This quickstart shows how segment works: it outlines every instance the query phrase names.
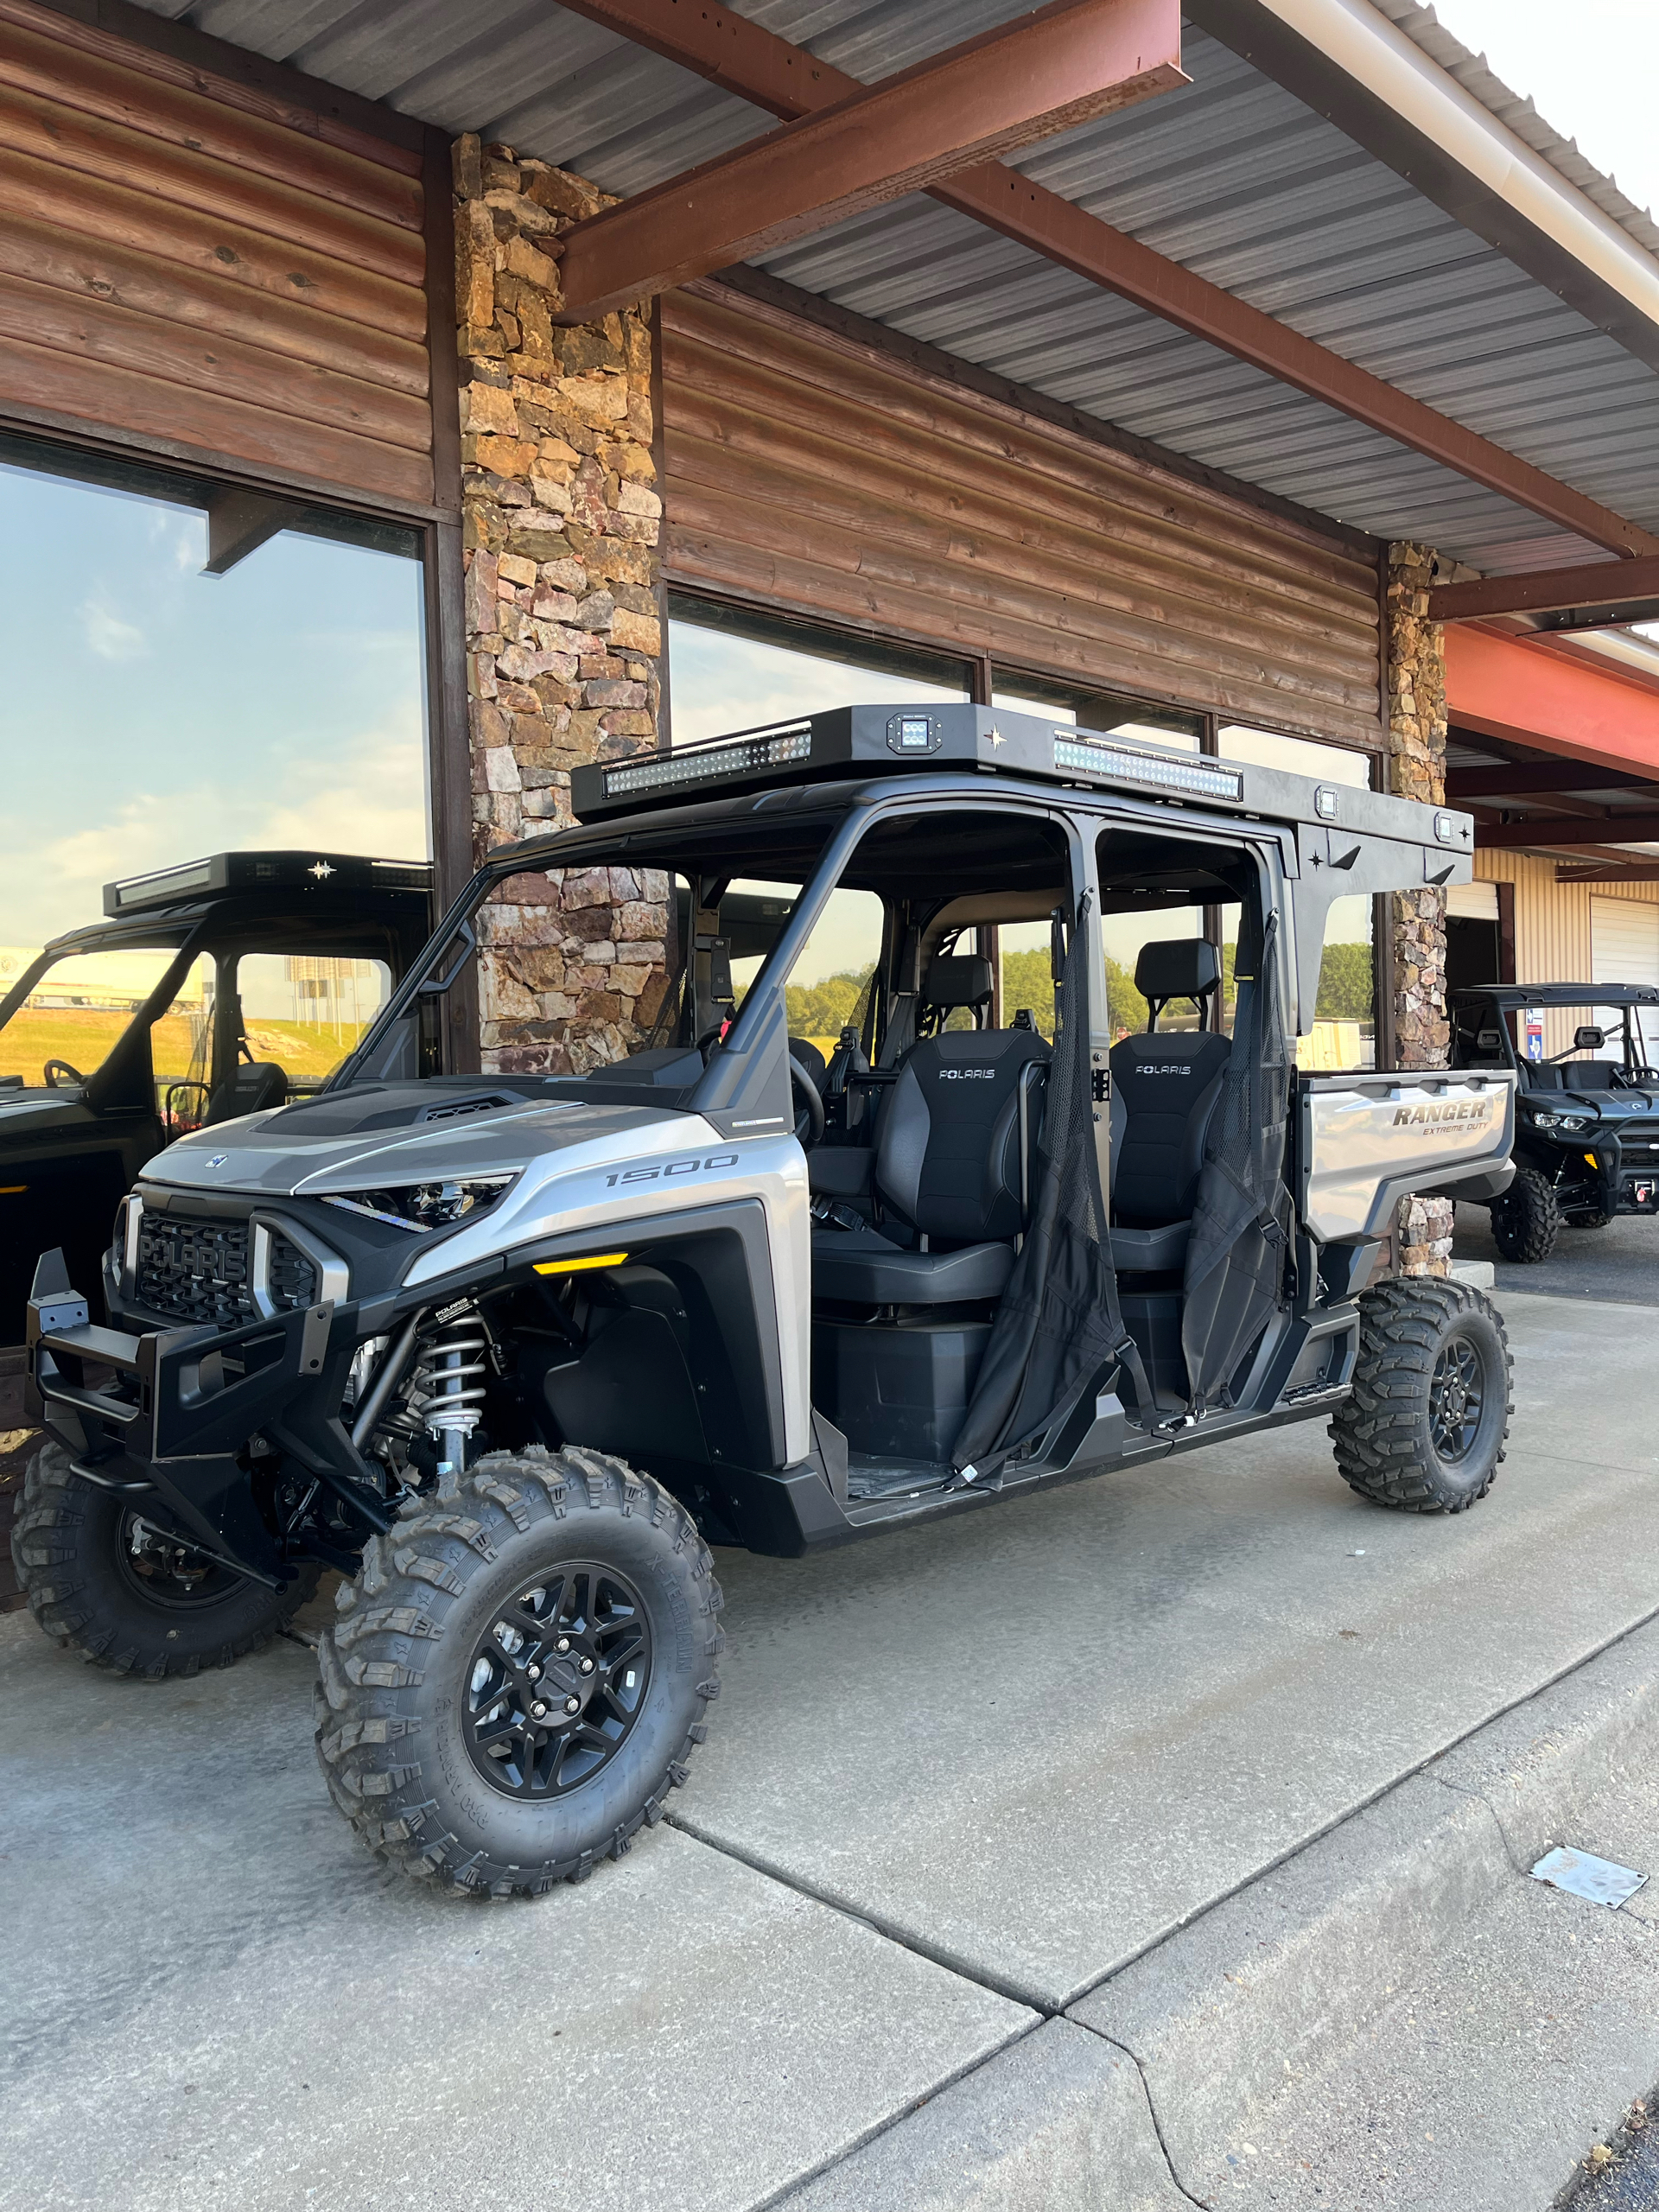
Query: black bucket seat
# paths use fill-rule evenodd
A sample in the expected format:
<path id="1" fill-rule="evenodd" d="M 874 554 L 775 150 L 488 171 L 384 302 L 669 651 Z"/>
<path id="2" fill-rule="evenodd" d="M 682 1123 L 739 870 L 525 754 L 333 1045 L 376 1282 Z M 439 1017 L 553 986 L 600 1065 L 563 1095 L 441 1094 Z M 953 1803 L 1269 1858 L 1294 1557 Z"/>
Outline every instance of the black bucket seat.
<path id="1" fill-rule="evenodd" d="M 817 1297 L 860 1305 L 942 1305 L 998 1298 L 1013 1268 L 1014 1238 L 1023 1228 L 1020 1096 L 1026 1093 L 1026 1127 L 1033 1142 L 1041 1107 L 1040 1073 L 1051 1057 L 1048 1044 L 1033 1030 L 942 1032 L 912 1046 L 882 1110 L 876 1141 L 874 1183 L 883 1205 L 925 1241 L 910 1249 L 873 1229 L 818 1230 L 813 1236 L 813 1289 Z M 933 963 L 923 1002 L 938 1012 L 986 1003 L 991 990 L 989 963 L 976 956 L 957 956 Z"/>
<path id="2" fill-rule="evenodd" d="M 1204 939 L 1151 941 L 1141 947 L 1135 967 L 1135 983 L 1148 1002 L 1147 1033 L 1123 1039 L 1111 1049 L 1111 1252 L 1118 1270 L 1169 1273 L 1183 1266 L 1207 1135 L 1231 1050 L 1230 1039 L 1212 1032 L 1156 1032 L 1158 1014 L 1173 1000 L 1188 999 L 1201 1009 L 1218 988 L 1219 967 L 1216 947 Z"/>

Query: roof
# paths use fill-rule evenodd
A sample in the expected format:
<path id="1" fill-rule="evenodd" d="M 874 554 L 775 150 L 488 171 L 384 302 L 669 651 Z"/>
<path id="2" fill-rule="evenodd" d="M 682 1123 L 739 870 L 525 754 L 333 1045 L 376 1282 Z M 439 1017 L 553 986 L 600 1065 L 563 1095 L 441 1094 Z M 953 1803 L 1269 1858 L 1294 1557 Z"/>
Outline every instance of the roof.
<path id="1" fill-rule="evenodd" d="M 106 916 L 122 920 L 135 914 L 153 917 L 224 896 L 260 897 L 348 893 L 359 899 L 402 892 L 429 895 L 434 883 L 433 864 L 344 855 L 291 851 L 223 853 L 105 885 L 103 906 Z"/>
<path id="2" fill-rule="evenodd" d="M 1659 315 L 1647 359 L 1480 232 L 1503 228 L 1496 200 L 1459 219 L 1287 85 L 1192 20 L 1199 16 L 1252 52 L 1249 26 L 1287 35 L 1264 0 L 1191 0 L 1183 53 L 1191 86 L 1027 149 L 1013 164 L 1167 256 L 1639 524 L 1659 531 Z M 1192 458 L 1382 537 L 1414 537 L 1489 574 L 1601 557 L 1580 539 L 931 200 L 912 196 L 772 252 L 761 265 L 791 283 Z M 759 134 L 772 119 L 741 99 L 546 0 L 144 0 L 144 5 L 454 131 L 475 129 L 626 196 Z M 1656 282 L 1659 228 L 1413 0 L 1347 0 L 1347 15 L 1433 63 L 1433 86 L 1490 119 L 1497 168 L 1547 175 L 1580 235 Z M 1015 0 L 747 0 L 741 11 L 866 80 L 881 77 L 1024 11 Z"/>
<path id="3" fill-rule="evenodd" d="M 1463 988 L 1450 995 L 1454 1001 L 1484 1001 L 1502 1011 L 1572 1007 L 1630 1007 L 1659 1005 L 1659 986 L 1618 983 L 1560 982 L 1547 984 L 1514 985 L 1482 984 Z"/>
<path id="4" fill-rule="evenodd" d="M 1171 827 L 1183 818 L 1175 808 L 1192 804 L 1225 816 L 1300 827 L 1316 836 L 1322 865 L 1351 868 L 1361 836 L 1425 848 L 1425 881 L 1465 880 L 1475 828 L 1468 814 L 1268 766 L 1180 751 L 1027 713 L 955 702 L 861 705 L 825 710 L 660 753 L 577 766 L 572 775 L 572 808 L 585 831 L 614 818 L 648 817 L 675 825 L 702 802 L 726 800 L 751 818 L 767 795 L 829 785 L 848 803 L 923 771 L 943 772 L 949 783 L 920 787 L 938 804 L 988 798 L 999 778 L 1052 804 L 1056 784 L 1096 797 L 1172 804 Z"/>

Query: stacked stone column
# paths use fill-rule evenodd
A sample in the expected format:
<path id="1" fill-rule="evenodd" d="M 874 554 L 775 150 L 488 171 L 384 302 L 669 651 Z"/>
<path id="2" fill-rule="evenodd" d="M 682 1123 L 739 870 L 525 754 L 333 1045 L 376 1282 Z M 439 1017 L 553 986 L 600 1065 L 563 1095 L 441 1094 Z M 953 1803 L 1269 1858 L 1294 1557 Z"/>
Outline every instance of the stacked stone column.
<path id="1" fill-rule="evenodd" d="M 1387 590 L 1389 709 L 1389 788 L 1399 795 L 1436 805 L 1444 804 L 1447 721 L 1443 631 L 1427 613 L 1434 556 L 1427 549 L 1403 542 L 1389 548 Z M 1443 890 L 1426 887 L 1390 894 L 1393 1013 L 1397 1063 L 1402 1069 L 1440 1068 L 1446 1065 L 1450 1035 L 1446 999 L 1446 896 Z M 1402 1202 L 1396 1228 L 1399 1269 L 1403 1274 L 1444 1275 L 1450 1267 L 1454 1208 L 1448 1199 L 1413 1198 Z"/>
<path id="2" fill-rule="evenodd" d="M 573 766 L 656 748 L 663 641 L 656 591 L 661 505 L 652 455 L 652 325 L 641 307 L 587 326 L 560 326 L 559 234 L 608 200 L 581 178 L 467 135 L 454 146 L 467 664 L 475 858 L 524 836 L 568 824 Z M 665 988 L 666 879 L 653 870 L 550 872 L 517 879 L 480 918 L 480 1044 L 486 1069 L 582 1072 L 631 1050 L 658 1013 Z"/>

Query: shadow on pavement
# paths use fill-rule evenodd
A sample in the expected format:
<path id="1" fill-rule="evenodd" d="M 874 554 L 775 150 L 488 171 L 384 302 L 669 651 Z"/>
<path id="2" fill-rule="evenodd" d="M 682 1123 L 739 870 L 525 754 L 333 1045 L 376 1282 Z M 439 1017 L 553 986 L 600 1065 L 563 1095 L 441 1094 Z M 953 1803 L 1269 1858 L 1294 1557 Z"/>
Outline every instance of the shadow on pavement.
<path id="1" fill-rule="evenodd" d="M 1456 1210 L 1455 1259 L 1492 1261 L 1498 1290 L 1659 1306 L 1659 1218 L 1619 1217 L 1598 1230 L 1563 1225 L 1551 1258 L 1537 1264 L 1511 1264 L 1500 1255 L 1491 1235 L 1487 1209 L 1459 1204 Z"/>

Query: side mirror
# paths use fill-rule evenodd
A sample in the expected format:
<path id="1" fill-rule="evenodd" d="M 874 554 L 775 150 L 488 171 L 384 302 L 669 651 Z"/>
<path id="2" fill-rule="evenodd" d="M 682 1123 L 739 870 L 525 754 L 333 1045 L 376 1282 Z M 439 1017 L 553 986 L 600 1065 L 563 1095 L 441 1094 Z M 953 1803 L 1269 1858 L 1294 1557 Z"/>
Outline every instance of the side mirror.
<path id="1" fill-rule="evenodd" d="M 1484 1052 L 1500 1053 L 1503 1048 L 1503 1033 L 1496 1028 L 1484 1028 L 1478 1032 L 1476 1039 L 1477 1049 Z"/>
<path id="2" fill-rule="evenodd" d="M 1605 1038 L 1604 1030 L 1599 1026 L 1585 1025 L 1576 1028 L 1574 1035 L 1574 1049 L 1579 1051 L 1599 1052 L 1605 1048 Z"/>

